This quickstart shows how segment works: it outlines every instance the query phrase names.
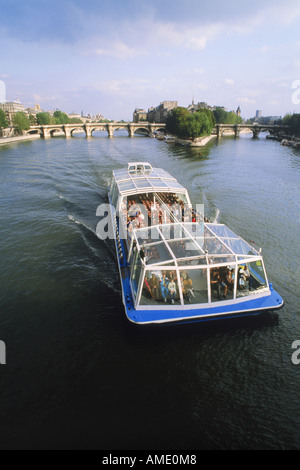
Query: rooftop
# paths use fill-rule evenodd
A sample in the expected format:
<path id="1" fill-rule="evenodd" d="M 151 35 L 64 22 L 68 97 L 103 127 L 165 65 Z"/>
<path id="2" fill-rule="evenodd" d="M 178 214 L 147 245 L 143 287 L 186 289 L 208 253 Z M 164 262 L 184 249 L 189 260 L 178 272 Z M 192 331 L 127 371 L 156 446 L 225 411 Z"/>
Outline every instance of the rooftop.
<path id="1" fill-rule="evenodd" d="M 162 191 L 168 191 L 180 193 L 186 193 L 187 191 L 180 183 L 165 170 L 158 168 L 152 168 L 151 164 L 136 162 L 128 165 L 128 170 L 121 169 L 113 171 L 114 179 L 117 185 L 119 194 L 123 195 L 130 194 L 139 193 L 143 191 L 147 192 Z"/>

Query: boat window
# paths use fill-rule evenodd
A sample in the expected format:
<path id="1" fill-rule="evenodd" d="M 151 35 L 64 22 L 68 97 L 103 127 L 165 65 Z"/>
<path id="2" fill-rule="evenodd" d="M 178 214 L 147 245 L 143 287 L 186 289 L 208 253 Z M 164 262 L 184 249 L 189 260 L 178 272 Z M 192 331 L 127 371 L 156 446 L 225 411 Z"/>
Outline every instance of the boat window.
<path id="1" fill-rule="evenodd" d="M 195 238 L 199 238 L 204 240 L 204 223 L 199 222 L 195 223 L 186 223 L 185 221 L 184 226 L 187 231 L 188 231 L 191 236 Z M 203 242 L 203 240 L 201 243 L 202 246 Z"/>
<path id="2" fill-rule="evenodd" d="M 229 300 L 234 298 L 235 280 L 236 273 L 236 269 L 235 265 L 230 265 L 226 267 L 216 267 L 210 269 L 211 296 L 211 302 L 215 302 L 225 300 Z"/>
<path id="3" fill-rule="evenodd" d="M 243 297 L 246 295 L 250 295 L 258 293 L 263 289 L 267 287 L 267 282 L 262 262 L 259 258 L 259 260 L 248 263 L 239 264 L 238 269 L 237 295 L 237 297 Z"/>
<path id="4" fill-rule="evenodd" d="M 183 300 L 184 304 L 196 304 L 207 303 L 208 301 L 207 273 L 207 269 L 198 269 L 194 270 L 190 269 L 180 271 L 180 281 L 182 292 Z"/>
<path id="5" fill-rule="evenodd" d="M 121 182 L 118 183 L 119 192 L 120 191 L 126 191 L 130 190 L 135 189 L 135 185 L 134 185 L 133 181 L 129 180 Z"/>
<path id="6" fill-rule="evenodd" d="M 157 264 L 162 262 L 172 260 L 172 257 L 166 246 L 164 242 L 162 242 L 152 245 L 146 245 L 144 249 L 145 255 L 145 260 L 147 265 L 153 264 Z"/>
<path id="7" fill-rule="evenodd" d="M 254 255 L 254 252 L 252 247 L 246 242 L 242 239 L 240 238 L 234 239 L 230 238 L 232 239 L 222 239 L 222 240 L 234 253 L 239 254 L 250 255 Z"/>
<path id="8" fill-rule="evenodd" d="M 167 188 L 167 186 L 165 182 L 160 179 L 150 179 L 149 177 L 149 181 L 151 185 L 155 188 L 157 187 L 162 188 Z"/>
<path id="9" fill-rule="evenodd" d="M 223 225 L 220 224 L 220 225 L 209 224 L 208 227 L 216 236 L 221 237 L 239 238 L 235 233 L 230 230 L 227 226 Z"/>
<path id="10" fill-rule="evenodd" d="M 137 188 L 151 188 L 152 186 L 146 179 L 142 178 L 138 180 L 135 180 L 135 184 Z"/>
<path id="11" fill-rule="evenodd" d="M 140 245 L 145 244 L 147 244 L 160 241 L 162 240 L 162 238 L 157 228 L 158 227 L 153 226 L 152 227 L 140 229 L 136 231 L 136 234 L 137 240 Z"/>
<path id="12" fill-rule="evenodd" d="M 232 252 L 222 241 L 215 237 L 214 238 L 210 237 L 209 238 L 205 238 L 204 243 L 205 241 L 205 247 L 208 253 L 211 254 L 232 254 Z"/>
<path id="13" fill-rule="evenodd" d="M 111 201 L 112 205 L 116 207 L 118 199 L 118 195 L 119 195 L 118 191 L 117 184 L 114 182 L 111 194 Z"/>
<path id="14" fill-rule="evenodd" d="M 174 240 L 168 241 L 168 244 L 176 258 L 183 258 L 188 257 L 199 256 L 203 255 L 203 253 L 198 247 L 194 241 L 190 239 L 184 239 L 182 240 Z"/>
<path id="15" fill-rule="evenodd" d="M 159 227 L 163 236 L 166 240 L 171 240 L 178 239 L 189 238 L 189 234 L 185 231 L 183 225 L 179 224 L 174 225 L 159 225 Z"/>
<path id="16" fill-rule="evenodd" d="M 146 271 L 145 277 L 141 294 L 140 305 L 155 305 L 160 306 L 173 304 L 176 305 L 180 304 L 180 297 L 176 270 L 166 269 L 168 270 L 160 270 L 151 269 Z"/>
<path id="17" fill-rule="evenodd" d="M 134 295 L 136 298 L 139 282 L 140 277 L 142 270 L 142 263 L 138 252 L 136 251 L 134 255 L 131 277 L 131 284 Z"/>

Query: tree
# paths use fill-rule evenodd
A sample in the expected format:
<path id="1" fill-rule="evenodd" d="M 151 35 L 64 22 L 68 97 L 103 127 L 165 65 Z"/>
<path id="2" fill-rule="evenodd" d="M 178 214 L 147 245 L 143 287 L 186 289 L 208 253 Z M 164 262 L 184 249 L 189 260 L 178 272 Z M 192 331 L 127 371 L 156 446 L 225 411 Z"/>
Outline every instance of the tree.
<path id="1" fill-rule="evenodd" d="M 289 126 L 292 134 L 298 136 L 300 136 L 300 114 L 292 114 L 294 115 L 287 114 L 283 119 L 283 124 Z"/>
<path id="2" fill-rule="evenodd" d="M 31 114 L 29 116 L 29 121 L 31 126 L 33 126 L 37 124 L 37 120 L 35 116 Z"/>
<path id="3" fill-rule="evenodd" d="M 17 112 L 13 117 L 13 126 L 14 126 L 17 133 L 18 134 L 22 135 L 24 130 L 28 130 L 30 127 L 30 123 L 27 115 L 23 112 Z"/>
<path id="4" fill-rule="evenodd" d="M 61 110 L 57 110 L 53 113 L 53 117 L 55 118 L 57 124 L 68 124 L 69 122 L 69 118 L 67 114 L 60 111 Z"/>
<path id="5" fill-rule="evenodd" d="M 37 123 L 39 125 L 49 125 L 50 123 L 50 118 L 51 118 L 50 114 L 45 112 L 41 112 L 36 115 Z"/>
<path id="6" fill-rule="evenodd" d="M 226 111 L 223 107 L 216 107 L 216 108 L 213 112 L 216 122 L 216 123 L 227 124 L 238 124 L 242 123 L 242 118 L 235 113 Z"/>
<path id="7" fill-rule="evenodd" d="M 0 129 L 8 127 L 9 124 L 4 111 L 1 108 L 0 110 Z"/>
<path id="8" fill-rule="evenodd" d="M 175 134 L 183 138 L 190 138 L 194 139 L 198 137 L 206 135 L 210 135 L 215 124 L 215 119 L 213 115 L 210 110 L 206 109 L 199 109 L 196 113 L 190 114 L 186 108 L 179 107 L 171 111 L 167 119 L 166 126 L 168 132 Z"/>

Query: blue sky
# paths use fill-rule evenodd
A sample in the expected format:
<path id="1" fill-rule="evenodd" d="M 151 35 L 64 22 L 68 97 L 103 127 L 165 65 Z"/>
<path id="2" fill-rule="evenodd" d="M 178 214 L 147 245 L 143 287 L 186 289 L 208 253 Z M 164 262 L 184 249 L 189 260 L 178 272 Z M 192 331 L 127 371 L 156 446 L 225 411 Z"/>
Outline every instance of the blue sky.
<path id="1" fill-rule="evenodd" d="M 300 79 L 300 2 L 296 0 L 254 0 L 250 2 L 211 0 L 52 0 L 0 0 L 0 79 L 6 83 L 6 100 L 19 99 L 28 107 L 38 102 L 44 110 L 60 109 L 66 112 L 100 114 L 109 119 L 131 119 L 135 107 L 147 109 L 165 100 L 176 100 L 180 106 L 188 106 L 194 97 L 195 102 L 201 101 L 235 110 L 239 104 L 244 118 L 253 117 L 258 108 L 265 115 L 284 115 L 289 112 L 300 112 L 300 104 L 293 102 L 293 83 Z"/>

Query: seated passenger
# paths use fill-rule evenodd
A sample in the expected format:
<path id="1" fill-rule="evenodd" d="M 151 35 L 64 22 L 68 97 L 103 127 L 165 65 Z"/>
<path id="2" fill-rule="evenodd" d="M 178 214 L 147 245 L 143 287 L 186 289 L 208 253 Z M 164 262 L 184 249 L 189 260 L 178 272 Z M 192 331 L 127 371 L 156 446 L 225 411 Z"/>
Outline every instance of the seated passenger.
<path id="1" fill-rule="evenodd" d="M 146 291 L 146 295 L 150 296 L 152 298 L 154 297 L 152 292 L 151 287 L 149 283 L 149 281 L 147 277 L 145 277 L 144 284 L 144 290 Z"/>
<path id="2" fill-rule="evenodd" d="M 238 284 L 239 291 L 240 290 L 244 290 L 246 286 L 246 276 L 244 275 L 244 271 L 242 267 L 239 271 Z"/>
<path id="3" fill-rule="evenodd" d="M 223 280 L 222 279 L 219 271 L 218 270 L 214 270 L 212 273 L 211 279 L 212 289 L 212 291 L 214 286 L 217 291 L 219 301 L 220 299 L 221 301 L 221 290 L 224 289 L 224 296 L 226 299 L 227 290 L 227 286 Z"/>
<path id="4" fill-rule="evenodd" d="M 149 283 L 153 297 L 156 300 L 158 300 L 159 296 L 159 292 L 158 288 L 159 286 L 159 282 L 157 276 L 153 273 L 151 278 L 149 281 Z"/>
<path id="5" fill-rule="evenodd" d="M 168 279 L 166 276 L 166 274 L 163 274 L 162 277 L 159 282 L 161 294 L 165 303 L 167 302 L 167 298 L 169 291 L 167 285 L 168 287 Z"/>
<path id="6" fill-rule="evenodd" d="M 252 290 L 253 286 L 253 279 L 251 275 L 250 274 L 249 269 L 247 265 L 245 265 L 243 272 L 245 278 L 246 284 L 246 286 L 250 289 L 248 290 Z"/>
<path id="7" fill-rule="evenodd" d="M 227 268 L 225 279 L 225 282 L 227 286 L 230 290 L 233 290 L 234 286 L 234 269 L 230 270 L 231 269 Z"/>
<path id="8" fill-rule="evenodd" d="M 174 280 L 172 278 L 168 284 L 168 288 L 172 304 L 174 304 L 175 299 L 176 295 L 176 285 Z"/>

